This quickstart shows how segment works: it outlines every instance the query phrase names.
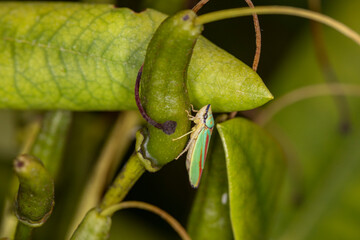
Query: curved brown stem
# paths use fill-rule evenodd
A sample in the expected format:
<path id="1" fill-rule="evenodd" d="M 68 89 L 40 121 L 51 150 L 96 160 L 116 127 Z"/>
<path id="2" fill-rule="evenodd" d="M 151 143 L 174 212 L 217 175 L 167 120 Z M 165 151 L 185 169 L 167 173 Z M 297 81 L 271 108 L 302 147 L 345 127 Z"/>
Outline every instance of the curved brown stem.
<path id="1" fill-rule="evenodd" d="M 254 25 L 256 37 L 256 47 L 255 54 L 253 62 L 252 69 L 256 72 L 257 70 L 260 58 L 261 50 L 261 31 L 259 22 L 258 17 L 256 13 L 252 13 Z M 248 5 L 250 8 L 254 8 L 254 6 L 251 0 L 245 0 Z M 234 118 L 237 114 L 237 112 L 231 112 L 229 115 L 229 119 L 230 119 Z"/>
<path id="2" fill-rule="evenodd" d="M 259 22 L 258 17 L 256 13 L 252 13 L 254 25 L 256 37 L 256 49 L 252 67 L 254 71 L 257 71 L 258 66 L 260 58 L 261 50 L 261 31 Z M 251 0 L 245 0 L 248 5 L 250 8 L 254 8 L 254 6 Z"/>
<path id="3" fill-rule="evenodd" d="M 196 14 L 209 0 L 200 0 L 192 9 L 192 12 L 193 10 Z"/>
<path id="4" fill-rule="evenodd" d="M 123 209 L 132 208 L 136 208 L 141 209 L 152 212 L 156 214 L 162 218 L 171 225 L 171 226 L 179 235 L 183 240 L 192 240 L 186 231 L 176 219 L 169 214 L 163 210 L 155 206 L 148 203 L 137 201 L 127 201 L 114 205 L 113 205 L 105 209 L 101 212 L 101 215 L 107 216 L 111 216 L 113 214 L 117 211 Z"/>
<path id="5" fill-rule="evenodd" d="M 135 100 L 138 108 L 142 116 L 148 123 L 157 128 L 162 130 L 165 134 L 170 135 L 174 133 L 176 129 L 177 123 L 174 121 L 167 121 L 162 124 L 157 122 L 150 117 L 146 112 L 141 103 L 141 101 L 139 95 L 139 87 L 143 69 L 143 65 L 142 65 L 138 73 L 135 86 Z"/>

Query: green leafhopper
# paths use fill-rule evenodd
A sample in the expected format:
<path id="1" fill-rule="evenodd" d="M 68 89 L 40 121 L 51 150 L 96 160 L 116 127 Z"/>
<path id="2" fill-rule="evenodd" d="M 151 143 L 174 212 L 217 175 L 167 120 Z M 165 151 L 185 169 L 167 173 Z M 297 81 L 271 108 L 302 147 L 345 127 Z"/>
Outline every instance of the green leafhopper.
<path id="1" fill-rule="evenodd" d="M 186 165 L 189 176 L 189 180 L 192 187 L 197 188 L 199 185 L 201 177 L 204 167 L 209 145 L 212 132 L 215 124 L 210 104 L 209 104 L 201 108 L 198 112 L 193 109 L 194 112 L 197 112 L 196 116 L 193 116 L 188 113 L 189 120 L 194 121 L 195 125 L 191 131 L 180 137 L 174 140 L 179 139 L 191 133 L 190 139 L 186 147 L 179 155 L 176 159 L 177 159 L 184 153 L 188 150 L 186 161 Z"/>

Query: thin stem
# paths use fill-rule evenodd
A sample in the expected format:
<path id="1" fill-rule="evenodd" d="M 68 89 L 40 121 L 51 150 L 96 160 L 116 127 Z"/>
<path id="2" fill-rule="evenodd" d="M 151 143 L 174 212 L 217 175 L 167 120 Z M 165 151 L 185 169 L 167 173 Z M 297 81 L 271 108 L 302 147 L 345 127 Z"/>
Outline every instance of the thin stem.
<path id="1" fill-rule="evenodd" d="M 135 89 L 135 98 L 137 106 L 143 118 L 150 124 L 157 128 L 161 129 L 161 124 L 155 121 L 149 116 L 147 114 L 141 103 L 141 102 L 139 94 L 139 88 L 142 74 L 143 68 L 144 65 L 142 65 L 138 72 L 136 80 Z"/>
<path id="2" fill-rule="evenodd" d="M 14 240 L 26 240 L 31 239 L 31 236 L 33 228 L 24 224 L 20 222 L 19 221 L 16 228 L 16 232 L 15 235 Z"/>
<path id="3" fill-rule="evenodd" d="M 327 83 L 329 84 L 322 84 L 312 85 L 300 88 L 290 92 L 278 98 L 272 103 L 268 105 L 268 107 L 261 111 L 259 115 L 253 120 L 261 125 L 266 125 L 274 116 L 276 114 L 283 109 L 288 106 L 300 101 L 311 98 L 321 96 L 337 95 L 358 96 L 360 97 L 360 85 L 358 84 Z"/>
<path id="4" fill-rule="evenodd" d="M 209 0 L 200 0 L 192 9 L 192 12 L 193 10 L 196 14 Z"/>
<path id="5" fill-rule="evenodd" d="M 229 114 L 229 119 L 233 119 L 235 116 L 236 118 L 236 116 L 238 112 L 236 111 L 232 112 Z"/>
<path id="6" fill-rule="evenodd" d="M 256 72 L 257 70 L 260 58 L 261 50 L 261 33 L 260 26 L 257 14 L 255 13 L 252 14 L 253 18 L 254 26 L 255 30 L 256 40 L 256 46 L 255 55 L 254 57 L 252 69 Z M 234 118 L 237 114 L 237 111 L 236 111 L 229 113 L 229 119 L 230 119 Z M 254 6 L 251 0 L 245 0 L 248 5 L 250 8 L 254 8 Z"/>
<path id="7" fill-rule="evenodd" d="M 117 176 L 113 183 L 108 190 L 105 195 L 101 203 L 100 208 L 105 209 L 109 207 L 122 201 L 133 186 L 136 182 L 142 175 L 145 171 L 145 168 L 138 158 L 137 154 L 133 154 Z"/>
<path id="8" fill-rule="evenodd" d="M 252 67 L 255 72 L 257 71 L 258 66 L 260 58 L 261 50 L 261 33 L 260 26 L 257 14 L 255 13 L 252 14 L 253 18 L 254 25 L 256 37 L 256 49 Z M 250 8 L 254 8 L 254 6 L 251 0 L 245 0 L 247 4 L 248 4 Z"/>
<path id="9" fill-rule="evenodd" d="M 137 106 L 142 116 L 148 123 L 157 128 L 162 130 L 165 134 L 170 135 L 174 133 L 176 129 L 177 123 L 174 121 L 167 121 L 162 124 L 157 122 L 150 117 L 146 112 L 141 103 L 141 101 L 139 95 L 139 87 L 142 74 L 143 68 L 144 65 L 142 65 L 138 72 L 138 73 L 135 86 L 135 98 Z"/>
<path id="10" fill-rule="evenodd" d="M 42 123 L 41 128 L 36 139 L 32 145 L 32 147 L 27 153 L 35 156 L 41 160 L 51 175 L 52 175 L 55 179 L 59 171 L 59 167 L 61 164 L 63 154 L 67 137 L 71 122 L 72 122 L 72 112 L 65 110 L 56 110 L 47 112 L 44 116 Z"/>
<path id="11" fill-rule="evenodd" d="M 289 15 L 301 17 L 310 19 L 316 21 L 320 22 L 333 28 L 354 41 L 360 46 L 360 35 L 342 23 L 335 20 L 325 15 L 311 11 L 299 8 L 284 6 L 261 6 L 263 7 L 247 8 L 237 8 L 225 10 L 218 11 L 201 15 L 196 20 L 196 24 L 204 24 L 224 19 L 250 15 L 254 13 L 261 14 L 274 14 Z"/>
<path id="12" fill-rule="evenodd" d="M 38 119 L 37 119 L 33 122 L 29 123 L 27 127 L 26 125 L 26 137 L 24 142 L 20 151 L 20 154 L 27 153 L 29 153 L 35 142 L 39 134 L 41 129 L 42 121 L 39 117 Z"/>
<path id="13" fill-rule="evenodd" d="M 334 83 L 338 83 L 340 82 L 333 67 L 331 63 L 325 46 L 325 42 L 323 36 L 322 27 L 318 22 L 311 21 L 310 24 L 311 30 L 311 34 L 315 50 L 316 57 L 322 71 L 322 73 L 326 82 Z M 340 121 L 339 125 L 341 131 L 345 133 L 349 132 L 350 126 L 350 113 L 348 104 L 345 96 L 336 95 L 338 96 L 334 96 L 334 101 L 337 107 L 339 113 Z M 310 9 L 317 12 L 321 12 L 321 0 L 308 0 L 309 6 Z"/>
<path id="14" fill-rule="evenodd" d="M 117 211 L 122 209 L 133 208 L 143 209 L 144 210 L 149 211 L 156 214 L 162 218 L 171 225 L 171 226 L 179 235 L 183 240 L 192 240 L 186 231 L 176 219 L 169 214 L 163 210 L 153 205 L 147 203 L 136 201 L 126 201 L 128 202 L 123 202 L 112 206 L 103 210 L 100 214 L 104 216 L 110 216 L 116 212 Z"/>

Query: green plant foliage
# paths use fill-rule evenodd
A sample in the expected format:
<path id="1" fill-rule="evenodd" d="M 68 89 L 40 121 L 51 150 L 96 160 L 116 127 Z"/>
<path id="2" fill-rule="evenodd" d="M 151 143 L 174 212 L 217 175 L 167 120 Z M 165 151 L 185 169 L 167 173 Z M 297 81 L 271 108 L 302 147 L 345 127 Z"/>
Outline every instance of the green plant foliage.
<path id="1" fill-rule="evenodd" d="M 251 240 L 260 239 L 267 239 L 271 225 L 278 195 L 278 191 L 283 178 L 283 174 L 285 169 L 285 161 L 279 146 L 269 135 L 256 125 L 248 120 L 240 118 L 236 118 L 216 125 L 222 140 L 225 152 L 229 187 L 230 215 L 235 239 L 247 239 Z"/>
<path id="2" fill-rule="evenodd" d="M 18 187 L 18 182 L 15 176 L 7 182 L 10 186 L 8 193 L 9 196 L 4 208 L 3 222 L 1 226 L 1 234 L 12 236 L 16 228 L 15 239 L 27 239 L 31 235 L 33 227 L 38 227 L 45 223 L 45 222 L 52 212 L 54 201 L 54 186 L 53 179 L 58 171 L 62 158 L 65 143 L 72 116 L 70 111 L 57 110 L 46 113 L 41 124 L 37 121 L 28 126 L 30 130 L 27 137 L 31 140 L 27 140 L 23 151 L 29 154 L 21 155 L 15 160 L 14 165 L 15 172 L 19 179 L 20 184 Z M 20 222 L 13 218 L 12 202 L 17 191 L 17 194 L 15 203 L 17 216 Z M 43 161 L 38 160 L 40 157 Z"/>
<path id="3" fill-rule="evenodd" d="M 33 239 L 49 239 L 60 240 L 67 239 L 73 232 L 77 226 L 72 226 L 72 221 L 80 203 L 80 198 L 84 192 L 84 188 L 93 172 L 94 164 L 106 139 L 111 129 L 114 119 L 109 118 L 109 113 L 99 113 L 81 112 L 79 113 L 74 113 L 74 115 L 66 145 L 64 158 L 58 175 L 56 181 L 56 193 L 55 197 L 56 202 L 51 219 L 53 221 L 48 221 L 44 227 L 34 232 Z M 54 232 L 60 233 L 54 236 Z"/>
<path id="4" fill-rule="evenodd" d="M 227 175 L 225 159 L 225 154 L 219 135 L 214 131 L 212 138 L 212 148 L 209 153 L 209 157 L 206 161 L 206 166 L 196 196 L 196 198 L 193 204 L 188 224 L 188 231 L 193 240 L 210 239 L 223 239 L 221 240 L 233 239 L 233 235 L 231 226 L 229 208 L 229 201 Z"/>
<path id="5" fill-rule="evenodd" d="M 339 106 L 337 98 L 329 97 L 312 98 L 301 101 L 286 108 L 279 112 L 266 127 L 278 139 L 287 153 L 290 163 L 285 185 L 278 211 L 279 213 L 278 226 L 273 238 L 282 240 L 289 239 L 298 240 L 302 239 L 315 240 L 319 239 L 334 240 L 340 239 L 345 240 L 359 239 L 360 233 L 360 195 L 359 189 L 360 153 L 359 148 L 360 130 L 360 98 L 346 97 L 345 104 Z M 314 46 L 309 31 L 303 31 L 284 58 L 282 67 L 276 71 L 269 81 L 272 82 L 271 90 L 277 97 L 303 86 L 325 83 L 325 79 L 314 53 Z M 341 35 L 325 27 L 322 30 L 330 64 L 337 76 L 337 80 L 343 83 L 359 84 L 360 74 L 360 48 Z M 360 1 L 345 0 L 328 5 L 325 13 L 341 21 L 359 33 L 360 29 L 360 16 L 357 11 L 360 7 Z M 349 108 L 350 116 L 349 120 L 350 127 L 347 132 L 342 123 L 344 109 Z"/>
<path id="6" fill-rule="evenodd" d="M 0 3 L 0 79 L 0 108 L 31 109 L 109 110 L 123 110 L 136 109 L 134 98 L 134 88 L 136 75 L 144 59 L 146 48 L 156 28 L 166 16 L 156 11 L 150 9 L 137 14 L 126 8 L 115 8 L 110 5 L 93 5 L 70 3 L 8 3 Z M 213 111 L 229 111 L 250 109 L 262 105 L 273 98 L 257 74 L 243 63 L 203 38 L 200 38 L 194 49 L 194 54 L 188 70 L 188 87 L 190 100 L 198 108 L 211 102 Z"/>
<path id="7" fill-rule="evenodd" d="M 138 131 L 135 152 L 128 151 L 129 160 L 103 195 L 98 207 L 89 211 L 71 239 L 108 239 L 112 219 L 99 212 L 123 200 L 126 196 L 152 202 L 175 216 L 184 225 L 191 197 L 189 185 L 185 191 L 178 187 L 186 178 L 169 181 L 169 175 L 186 170 L 170 169 L 178 163 L 169 164 L 156 174 L 145 173 L 141 180 L 137 181 L 146 170 L 157 171 L 174 158 L 184 147 L 186 138 L 173 142 L 175 138 L 189 130 L 190 125 L 185 112 L 190 102 L 198 109 L 207 104 L 211 104 L 214 112 L 240 111 L 255 108 L 272 99 L 272 95 L 257 74 L 243 63 L 196 33 L 188 43 L 173 25 L 167 25 L 157 46 L 149 41 L 157 37 L 155 32 L 167 15 L 150 9 L 138 13 L 126 8 L 116 8 L 106 4 L 0 2 L 0 109 L 66 109 L 48 113 L 30 154 L 44 161 L 44 166 L 35 158 L 25 154 L 20 156 L 30 160 L 29 166 L 17 160 L 14 168 L 21 181 L 15 205 L 16 214 L 20 219 L 14 239 L 29 239 L 33 228 L 42 225 L 53 210 L 54 190 L 52 178 L 59 169 L 55 211 L 45 226 L 33 232 L 33 239 L 63 239 L 70 223 L 92 162 L 99 150 L 115 114 L 107 113 L 77 113 L 86 119 L 73 126 L 66 151 L 67 171 L 59 168 L 71 117 L 69 110 L 137 110 L 134 98 L 135 79 L 140 67 L 145 61 L 143 79 L 140 93 L 142 102 L 150 116 L 160 123 L 170 120 L 178 121 L 177 134 L 168 136 L 151 126 Z M 203 177 L 190 214 L 188 229 L 192 239 L 281 240 L 350 240 L 359 239 L 360 211 L 360 147 L 360 109 L 359 98 L 346 98 L 320 97 L 298 102 L 282 110 L 264 126 L 282 145 L 288 161 L 285 184 L 281 185 L 285 169 L 285 160 L 277 142 L 261 128 L 247 119 L 237 118 L 219 123 L 213 137 Z M 282 17 L 281 34 L 273 26 L 279 26 L 274 18 L 267 18 L 264 24 L 262 64 L 259 69 L 265 78 L 270 77 L 271 90 L 278 96 L 303 86 L 324 82 L 324 76 L 331 77 L 335 71 L 339 82 L 357 84 L 360 74 L 360 51 L 357 46 L 335 31 L 324 28 L 324 49 L 328 50 L 330 60 L 321 73 L 313 49 L 320 49 L 311 40 L 308 29 L 303 34 L 293 17 Z M 137 238 L 172 239 L 175 233 L 154 218 L 149 221 L 146 214 L 130 211 L 113 226 L 113 239 Z M 230 21 L 221 25 L 221 30 L 212 31 L 220 44 L 233 53 L 243 51 L 240 56 L 253 56 L 249 34 L 245 28 L 249 23 L 231 25 Z M 341 1 L 323 1 L 323 12 L 360 32 L 360 1 L 345 0 Z M 6 160 L 15 154 L 16 144 L 8 140 L 16 135 L 16 118 L 8 118 L 1 128 L 3 146 L 0 150 L 0 160 Z M 0 237 L 14 237 L 15 228 L 11 206 L 7 201 L 1 221 Z M 180 0 L 162 1 L 150 1 L 155 6 L 171 12 L 187 1 Z M 0 185 L 10 189 L 8 160 L 0 164 Z M 229 33 L 235 44 L 234 49 L 227 45 L 228 38 L 223 36 L 236 28 L 239 35 Z M 291 33 L 298 34 L 291 51 L 281 45 L 292 43 Z M 130 6 L 151 4 L 146 0 L 139 0 Z M 250 119 L 260 110 L 244 113 Z M 172 95 L 170 84 L 176 85 L 178 91 Z M 305 8 L 305 0 L 293 2 Z M 191 57 L 192 41 L 198 38 Z M 226 4 L 211 7 L 218 9 L 227 8 Z M 158 162 L 146 158 L 149 152 Z M 152 140 L 150 148 L 143 147 L 143 141 L 148 145 Z M 256 4 L 269 3 L 264 0 L 260 0 Z M 8 193 L 8 198 L 13 200 L 15 196 Z M 93 117 L 102 121 L 88 121 Z M 301 98 L 308 93 L 291 99 Z M 292 29 L 282 29 L 290 25 Z"/>

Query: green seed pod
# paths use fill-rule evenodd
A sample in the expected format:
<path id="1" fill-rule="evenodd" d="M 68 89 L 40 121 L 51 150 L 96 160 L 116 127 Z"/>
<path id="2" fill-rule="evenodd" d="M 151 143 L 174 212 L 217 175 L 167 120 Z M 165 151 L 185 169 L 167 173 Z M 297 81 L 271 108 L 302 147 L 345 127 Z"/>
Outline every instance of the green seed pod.
<path id="1" fill-rule="evenodd" d="M 99 213 L 99 209 L 95 208 L 89 211 L 78 227 L 74 233 L 71 238 L 71 240 L 99 240 L 108 239 L 111 226 L 111 217 L 107 216 L 104 216 Z"/>
<path id="2" fill-rule="evenodd" d="M 166 19 L 159 27 L 151 40 L 147 50 L 142 74 L 140 87 L 141 93 L 141 102 L 148 116 L 159 123 L 168 123 L 171 121 L 176 121 L 176 131 L 170 135 L 165 134 L 163 131 L 150 124 L 147 125 L 147 129 L 140 132 L 144 138 L 137 138 L 138 152 L 140 159 L 148 159 L 150 163 L 145 164 L 148 170 L 154 171 L 175 158 L 179 154 L 186 144 L 186 138 L 175 141 L 172 140 L 190 131 L 190 122 L 185 111 L 190 109 L 189 99 L 186 84 L 187 70 L 192 53 L 194 45 L 202 30 L 202 26 L 193 24 L 196 18 L 196 14 L 190 10 L 186 10 L 180 12 L 173 16 Z"/>
<path id="3" fill-rule="evenodd" d="M 24 154 L 17 157 L 14 161 L 14 169 L 20 183 L 15 204 L 15 213 L 19 221 L 20 221 L 26 225 L 33 227 L 38 227 L 44 224 L 51 214 L 54 204 L 54 183 L 52 178 L 43 165 L 42 162 L 33 156 L 26 154 Z"/>

